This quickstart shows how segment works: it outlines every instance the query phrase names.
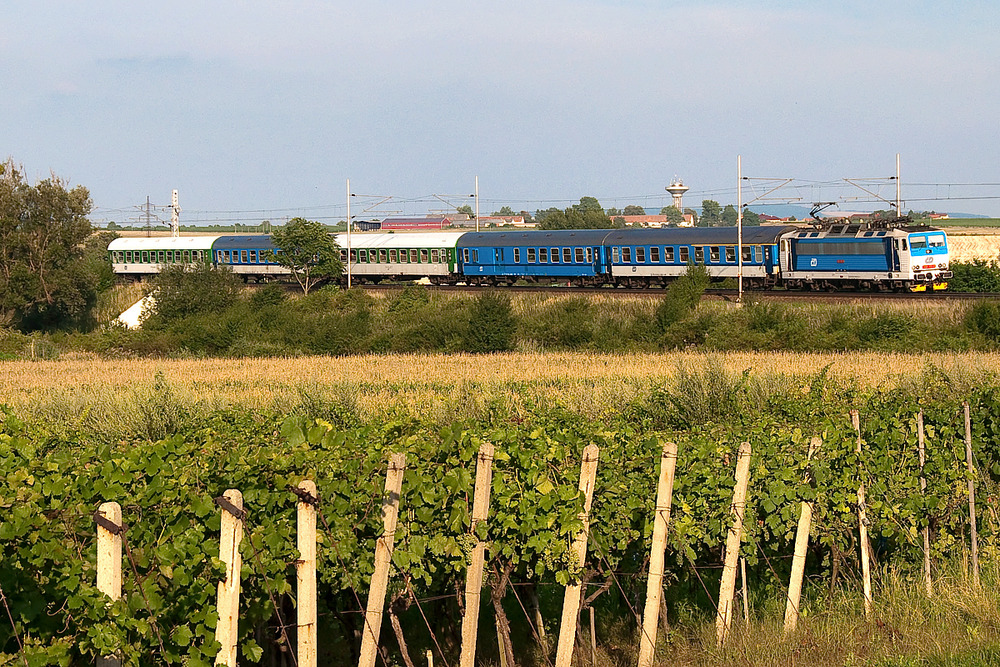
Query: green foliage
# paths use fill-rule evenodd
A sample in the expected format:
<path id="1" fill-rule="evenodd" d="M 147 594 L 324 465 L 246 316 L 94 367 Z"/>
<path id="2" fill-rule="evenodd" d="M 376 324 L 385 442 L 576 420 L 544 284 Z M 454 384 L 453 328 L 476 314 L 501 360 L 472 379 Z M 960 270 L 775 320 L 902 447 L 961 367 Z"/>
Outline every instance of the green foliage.
<path id="1" fill-rule="evenodd" d="M 981 301 L 974 304 L 966 316 L 966 325 L 972 330 L 981 334 L 994 343 L 1000 343 L 1000 302 L 992 301 Z"/>
<path id="2" fill-rule="evenodd" d="M 153 329 L 168 327 L 189 316 L 198 315 L 217 317 L 236 303 L 240 295 L 241 281 L 225 266 L 214 267 L 209 262 L 196 265 L 175 264 L 168 266 L 151 281 L 148 293 L 156 300 L 144 325 Z"/>
<path id="3" fill-rule="evenodd" d="M 627 205 L 624 209 L 622 214 L 627 216 L 636 215 L 647 215 L 644 207 L 637 205 Z"/>
<path id="4" fill-rule="evenodd" d="M 994 260 L 975 259 L 968 262 L 950 262 L 949 267 L 955 275 L 948 282 L 949 290 L 959 292 L 975 292 L 996 293 L 1000 292 L 1000 265 Z"/>
<path id="5" fill-rule="evenodd" d="M 13 325 L 23 331 L 46 330 L 89 326 L 91 311 L 96 301 L 98 287 L 102 280 L 101 268 L 85 257 L 83 244 L 92 231 L 88 217 L 92 204 L 88 190 L 80 185 L 68 190 L 63 181 L 54 176 L 30 186 L 25 179 L 22 170 L 10 160 L 0 164 L 0 323 Z"/>
<path id="6" fill-rule="evenodd" d="M 271 233 L 271 240 L 277 251 L 269 253 L 269 260 L 274 261 L 289 269 L 306 295 L 319 283 L 334 278 L 339 278 L 343 271 L 343 265 L 340 259 L 340 252 L 335 240 L 326 226 L 318 222 L 306 220 L 302 218 L 294 218 L 285 225 L 274 228 Z"/>
<path id="7" fill-rule="evenodd" d="M 508 351 L 513 349 L 517 323 L 512 310 L 510 295 L 499 291 L 490 290 L 482 293 L 475 299 L 470 315 L 465 340 L 465 350 L 474 353 L 488 353 Z"/>
<path id="8" fill-rule="evenodd" d="M 690 264 L 684 274 L 670 284 L 664 297 L 657 308 L 655 318 L 660 329 L 664 331 L 689 315 L 697 306 L 705 290 L 710 283 L 710 277 L 704 265 L 698 265 Z"/>
<path id="9" fill-rule="evenodd" d="M 661 208 L 660 215 L 666 215 L 668 224 L 677 225 L 684 221 L 683 213 L 674 205 Z"/>
<path id="10" fill-rule="evenodd" d="M 702 200 L 702 211 L 699 217 L 698 226 L 718 226 L 721 221 L 721 214 L 722 210 L 720 204 L 713 200 Z"/>

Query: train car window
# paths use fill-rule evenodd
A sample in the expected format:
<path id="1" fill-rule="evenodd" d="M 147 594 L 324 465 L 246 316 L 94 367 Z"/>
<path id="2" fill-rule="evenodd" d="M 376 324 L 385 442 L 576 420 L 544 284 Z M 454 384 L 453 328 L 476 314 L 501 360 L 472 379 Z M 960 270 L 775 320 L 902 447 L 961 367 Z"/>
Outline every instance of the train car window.
<path id="1" fill-rule="evenodd" d="M 742 260 L 744 263 L 748 263 L 752 261 L 752 246 L 746 246 L 746 245 L 742 247 Z"/>
<path id="2" fill-rule="evenodd" d="M 612 261 L 616 264 L 620 263 L 620 247 L 612 247 Z"/>
<path id="3" fill-rule="evenodd" d="M 429 260 L 429 251 L 426 249 L 421 249 L 420 252 L 420 261 L 423 263 L 427 263 Z"/>
<path id="4" fill-rule="evenodd" d="M 650 248 L 650 261 L 653 263 L 660 263 L 660 247 L 654 246 Z"/>
<path id="5" fill-rule="evenodd" d="M 166 260 L 165 255 L 165 251 L 158 251 L 157 254 L 158 263 L 163 264 Z"/>
<path id="6" fill-rule="evenodd" d="M 726 246 L 725 251 L 726 263 L 736 263 L 736 251 L 735 247 L 730 247 Z"/>
<path id="7" fill-rule="evenodd" d="M 572 248 L 563 248 L 562 253 L 563 263 L 572 263 L 573 259 L 572 258 Z"/>
<path id="8" fill-rule="evenodd" d="M 149 263 L 149 260 L 148 251 L 142 251 L 141 253 L 142 259 L 142 263 Z"/>
<path id="9" fill-rule="evenodd" d="M 754 261 L 758 263 L 763 262 L 763 255 L 761 246 L 753 246 L 754 256 Z"/>
<path id="10" fill-rule="evenodd" d="M 389 262 L 394 263 L 398 263 L 398 251 L 395 249 L 390 249 L 388 252 Z M 465 250 L 466 256 L 465 258 L 468 262 L 467 254 L 468 250 Z"/>
<path id="11" fill-rule="evenodd" d="M 548 263 L 548 249 L 543 247 L 538 249 L 539 255 L 539 263 Z"/>
<path id="12" fill-rule="evenodd" d="M 632 264 L 632 247 L 622 247 L 622 263 L 627 264 Z"/>
<path id="13" fill-rule="evenodd" d="M 696 263 L 700 264 L 704 263 L 704 246 L 695 246 L 694 249 L 694 258 Z"/>
<path id="14" fill-rule="evenodd" d="M 594 260 L 594 257 L 593 248 L 588 247 L 586 250 L 586 261 L 588 264 L 592 264 Z"/>
<path id="15" fill-rule="evenodd" d="M 378 252 L 379 258 L 379 262 L 382 263 L 386 263 L 388 258 L 388 254 L 386 249 L 380 249 Z"/>
<path id="16" fill-rule="evenodd" d="M 559 255 L 559 248 L 552 248 L 550 255 L 552 263 L 559 263 L 560 260 Z"/>
<path id="17" fill-rule="evenodd" d="M 494 263 L 503 263 L 503 250 L 499 248 L 494 248 Z"/>
<path id="18" fill-rule="evenodd" d="M 409 263 L 418 263 L 418 253 L 416 249 L 409 249 Z"/>
<path id="19" fill-rule="evenodd" d="M 351 249 L 350 252 L 350 260 L 353 264 L 358 262 L 358 251 L 355 249 Z"/>
<path id="20" fill-rule="evenodd" d="M 680 262 L 684 264 L 687 264 L 690 258 L 690 254 L 689 247 L 685 246 L 681 246 L 679 250 L 679 254 Z"/>
<path id="21" fill-rule="evenodd" d="M 360 253 L 360 262 L 365 263 L 369 263 L 369 254 L 368 250 L 361 250 Z"/>
<path id="22" fill-rule="evenodd" d="M 646 263 L 646 247 L 636 247 L 636 259 L 637 263 Z"/>
<path id="23" fill-rule="evenodd" d="M 513 251 L 513 259 L 514 263 L 520 263 L 520 249 L 518 248 L 514 248 Z"/>
<path id="24" fill-rule="evenodd" d="M 717 246 L 710 246 L 709 251 L 710 261 L 713 262 L 718 263 L 720 259 L 720 248 Z"/>
<path id="25" fill-rule="evenodd" d="M 342 248 L 340 252 L 341 256 L 341 261 L 343 262 L 347 262 L 347 250 Z"/>
<path id="26" fill-rule="evenodd" d="M 479 263 L 478 254 L 478 250 L 473 248 L 472 253 L 472 259 L 473 263 Z"/>
<path id="27" fill-rule="evenodd" d="M 668 263 L 674 263 L 675 259 L 675 250 L 673 246 L 668 246 L 664 248 L 665 256 L 664 261 Z"/>
<path id="28" fill-rule="evenodd" d="M 240 259 L 242 263 L 248 263 L 248 251 L 244 250 L 242 250 L 240 254 Z"/>
<path id="29" fill-rule="evenodd" d="M 527 248 L 527 263 L 536 263 L 536 248 Z"/>
<path id="30" fill-rule="evenodd" d="M 439 249 L 431 249 L 430 254 L 430 259 L 431 263 L 439 263 L 440 259 Z"/>
<path id="31" fill-rule="evenodd" d="M 585 263 L 585 253 L 583 248 L 575 248 L 574 254 L 576 263 Z"/>
<path id="32" fill-rule="evenodd" d="M 904 239 L 902 239 L 902 250 L 905 251 L 907 250 L 907 241 L 904 237 Z"/>

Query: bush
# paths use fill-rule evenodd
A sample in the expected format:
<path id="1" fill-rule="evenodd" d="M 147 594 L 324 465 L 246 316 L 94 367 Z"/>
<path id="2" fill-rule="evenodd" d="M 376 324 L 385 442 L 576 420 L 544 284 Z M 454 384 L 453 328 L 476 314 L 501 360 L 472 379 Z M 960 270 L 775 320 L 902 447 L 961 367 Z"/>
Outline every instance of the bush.
<path id="1" fill-rule="evenodd" d="M 1000 342 L 1000 302 L 994 301 L 984 301 L 975 303 L 968 312 L 965 320 L 967 328 L 981 334 L 993 342 Z"/>
<path id="2" fill-rule="evenodd" d="M 154 328 L 162 327 L 191 315 L 200 314 L 220 314 L 238 301 L 241 288 L 241 280 L 225 267 L 216 268 L 206 262 L 192 267 L 184 265 L 173 265 L 168 267 L 151 281 L 150 293 L 154 294 L 155 302 L 145 325 Z"/>
<path id="3" fill-rule="evenodd" d="M 982 292 L 993 293 L 1000 292 L 1000 265 L 994 260 L 973 260 L 969 262 L 952 262 L 949 267 L 955 275 L 948 281 L 950 290 L 960 292 Z"/>
<path id="4" fill-rule="evenodd" d="M 656 319 L 661 331 L 665 331 L 672 325 L 687 317 L 697 306 L 705 290 L 711 281 L 705 265 L 699 265 L 689 264 L 685 273 L 670 284 L 667 291 L 656 312 Z"/>
<path id="5" fill-rule="evenodd" d="M 533 317 L 523 325 L 524 337 L 536 341 L 544 347 L 553 348 L 576 349 L 588 346 L 593 337 L 594 317 L 591 311 L 591 301 L 585 297 L 573 297 L 551 301 Z"/>
<path id="6" fill-rule="evenodd" d="M 513 350 L 517 324 L 513 311 L 509 294 L 489 290 L 479 295 L 473 304 L 465 337 L 465 350 L 474 353 L 489 353 Z"/>

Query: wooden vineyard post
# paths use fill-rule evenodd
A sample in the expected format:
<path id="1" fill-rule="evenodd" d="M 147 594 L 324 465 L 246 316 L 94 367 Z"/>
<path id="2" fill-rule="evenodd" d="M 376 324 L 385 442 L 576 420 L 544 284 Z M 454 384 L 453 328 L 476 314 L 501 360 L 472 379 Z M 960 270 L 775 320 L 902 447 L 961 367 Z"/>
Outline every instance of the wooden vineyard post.
<path id="1" fill-rule="evenodd" d="M 397 453 L 390 456 L 382 504 L 382 511 L 384 526 L 383 534 L 376 543 L 375 562 L 375 570 L 371 580 L 365 616 L 359 667 L 374 667 L 382 620 L 395 535 L 405 463 L 405 454 Z"/>
<path id="2" fill-rule="evenodd" d="M 297 523 L 297 547 L 300 555 L 296 565 L 297 588 L 297 667 L 317 667 L 317 599 L 316 576 L 316 525 L 318 496 L 315 481 L 303 480 L 298 484 Z"/>
<path id="3" fill-rule="evenodd" d="M 717 631 L 717 644 L 720 648 L 724 644 L 732 623 L 735 581 L 743 529 L 743 523 L 749 474 L 751 447 L 749 442 L 744 442 L 739 446 L 736 470 L 736 480 L 731 508 L 734 520 L 727 537 L 724 566 L 720 588 L 716 623 Z"/>
<path id="4" fill-rule="evenodd" d="M 473 667 L 475 662 L 476 646 L 481 599 L 486 542 L 479 538 L 472 552 L 467 577 L 465 592 L 465 610 L 462 622 L 462 640 L 460 660 L 460 667 Z M 494 458 L 494 445 L 484 441 L 478 453 L 471 528 L 472 535 L 477 535 L 477 527 L 487 519 L 492 481 L 492 466 Z"/>
<path id="5" fill-rule="evenodd" d="M 222 508 L 220 544 L 220 560 L 226 564 L 226 578 L 218 584 L 218 606 L 219 617 L 216 629 L 216 640 L 220 642 L 221 647 L 214 664 L 237 667 L 237 645 L 239 610 L 241 558 L 239 548 L 243 534 L 243 520 L 245 516 L 242 493 L 231 488 L 215 501 Z"/>
<path id="6" fill-rule="evenodd" d="M 745 625 L 749 625 L 750 617 L 748 591 L 748 585 L 746 571 L 746 557 L 740 557 L 740 571 L 742 592 L 743 614 L 743 618 Z"/>
<path id="7" fill-rule="evenodd" d="M 804 574 L 813 507 L 813 503 L 809 501 L 802 501 L 797 529 L 784 620 L 783 634 L 787 635 L 795 631 L 797 623 L 801 601 L 801 591 Z M 811 461 L 816 451 L 822 442 L 820 438 L 812 437 L 810 443 L 806 462 Z M 811 475 L 807 473 L 806 482 L 810 481 Z"/>
<path id="8" fill-rule="evenodd" d="M 864 607 L 866 616 L 871 617 L 873 609 L 870 558 L 870 546 L 868 534 L 868 521 L 865 494 L 865 485 L 863 479 L 864 468 L 861 463 L 862 440 L 858 410 L 852 410 L 850 414 L 853 426 L 857 434 L 856 452 L 859 459 L 859 486 L 857 494 L 858 502 L 858 511 L 859 531 L 863 580 Z"/>
<path id="9" fill-rule="evenodd" d="M 638 667 L 652 667 L 659 617 L 661 612 L 662 586 L 667 533 L 670 519 L 674 479 L 677 457 L 677 444 L 668 442 L 664 444 L 661 455 L 653 533 L 648 573 L 646 599 L 641 630 Z"/>
<path id="10" fill-rule="evenodd" d="M 979 588 L 981 584 L 978 557 L 978 541 L 975 502 L 975 483 L 974 478 L 975 474 L 973 457 L 970 409 L 969 402 L 963 402 L 965 429 L 965 439 L 968 479 L 969 512 L 970 516 L 969 520 L 971 544 L 971 559 L 974 587 Z"/>
<path id="11" fill-rule="evenodd" d="M 917 418 L 918 440 L 918 451 L 920 470 L 920 477 L 919 479 L 922 497 L 926 492 L 927 481 L 924 475 L 925 459 L 925 442 L 924 423 L 923 419 L 924 415 L 922 409 L 918 413 Z M 925 525 L 922 530 L 923 550 L 923 564 L 926 592 L 929 598 L 933 593 L 930 553 L 929 526 Z"/>
<path id="12" fill-rule="evenodd" d="M 121 599 L 122 577 L 122 511 L 118 502 L 106 502 L 101 504 L 95 515 L 97 526 L 97 588 L 113 601 Z M 97 667 L 121 667 L 121 658 L 109 656 L 97 659 Z"/>
<path id="13" fill-rule="evenodd" d="M 592 504 L 600 448 L 592 444 L 584 448 L 579 488 L 584 495 L 584 510 L 579 516 L 583 524 L 581 531 L 575 538 L 571 547 L 573 563 L 577 568 L 582 570 L 586 559 L 587 542 L 589 537 L 589 516 Z M 571 663 L 578 616 L 581 602 L 582 583 L 578 580 L 568 584 L 565 589 L 562 615 L 560 624 L 555 667 L 570 667 Z"/>

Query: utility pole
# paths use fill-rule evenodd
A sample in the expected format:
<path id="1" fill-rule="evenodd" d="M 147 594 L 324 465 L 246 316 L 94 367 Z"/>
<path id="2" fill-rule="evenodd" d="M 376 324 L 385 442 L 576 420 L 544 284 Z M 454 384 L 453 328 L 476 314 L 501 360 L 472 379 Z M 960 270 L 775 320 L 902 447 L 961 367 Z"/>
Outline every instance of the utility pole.
<path id="1" fill-rule="evenodd" d="M 738 234 L 738 245 L 737 249 L 738 269 L 738 292 L 737 303 L 742 304 L 743 282 L 742 223 L 743 217 L 742 194 L 742 180 L 741 155 L 738 155 L 737 161 L 738 181 L 738 204 L 737 208 L 738 216 L 737 220 Z"/>
<path id="2" fill-rule="evenodd" d="M 348 177 L 347 182 L 347 195 L 346 199 L 347 203 L 346 215 L 347 231 L 347 261 L 346 265 L 347 273 L 347 288 L 351 289 L 352 284 L 351 261 L 351 230 L 352 224 L 350 210 L 351 197 L 350 180 Z"/>
<path id="3" fill-rule="evenodd" d="M 180 211 L 178 195 L 178 190 L 174 189 L 172 192 L 171 217 L 171 233 L 172 237 L 179 237 L 179 215 Z"/>
<path id="4" fill-rule="evenodd" d="M 479 208 L 479 187 L 478 174 L 475 178 L 475 188 L 476 218 L 476 231 L 479 232 L 480 231 Z"/>

